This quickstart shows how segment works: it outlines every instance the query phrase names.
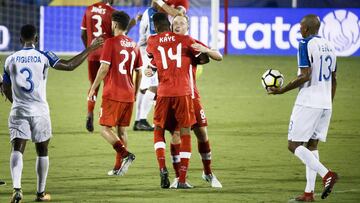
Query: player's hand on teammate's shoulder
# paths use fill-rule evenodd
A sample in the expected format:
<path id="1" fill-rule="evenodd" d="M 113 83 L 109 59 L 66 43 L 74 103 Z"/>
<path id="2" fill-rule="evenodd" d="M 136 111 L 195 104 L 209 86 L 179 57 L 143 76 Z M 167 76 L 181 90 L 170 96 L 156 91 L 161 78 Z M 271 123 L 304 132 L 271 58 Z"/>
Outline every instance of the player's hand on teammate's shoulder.
<path id="1" fill-rule="evenodd" d="M 96 50 L 98 48 L 103 45 L 104 41 L 105 40 L 101 37 L 97 37 L 99 38 L 95 38 L 92 42 L 89 48 L 92 50 Z"/>
<path id="2" fill-rule="evenodd" d="M 267 89 L 268 94 L 275 94 L 273 95 L 278 94 L 283 94 L 284 93 L 282 88 L 270 87 L 268 88 Z"/>
<path id="3" fill-rule="evenodd" d="M 155 74 L 154 73 L 153 69 L 149 66 L 148 65 L 144 71 L 145 76 L 150 77 L 151 77 Z"/>
<path id="4" fill-rule="evenodd" d="M 195 43 L 190 46 L 193 48 L 194 48 L 194 50 L 202 53 L 206 53 L 209 52 L 209 48 L 206 47 L 198 43 Z"/>

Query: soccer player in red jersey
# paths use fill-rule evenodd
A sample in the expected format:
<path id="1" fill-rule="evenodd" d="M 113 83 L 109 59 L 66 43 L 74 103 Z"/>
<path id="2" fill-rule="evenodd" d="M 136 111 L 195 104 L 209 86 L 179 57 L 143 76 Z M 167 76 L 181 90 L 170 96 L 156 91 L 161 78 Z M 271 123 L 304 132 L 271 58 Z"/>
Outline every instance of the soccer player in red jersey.
<path id="1" fill-rule="evenodd" d="M 194 107 L 196 119 L 196 124 L 193 125 L 192 128 L 197 138 L 198 142 L 198 150 L 201 156 L 203 164 L 203 179 L 210 183 L 212 187 L 218 188 L 222 187 L 221 183 L 217 180 L 216 176 L 212 173 L 211 166 L 211 152 L 209 140 L 207 132 L 207 119 L 200 100 L 200 95 L 196 83 L 196 77 L 192 77 L 194 78 L 192 82 L 194 89 L 192 93 L 192 99 Z M 184 35 L 188 32 L 189 26 L 189 20 L 187 16 L 178 15 L 174 17 L 172 25 L 172 31 L 177 34 Z M 175 131 L 173 133 L 171 145 L 171 152 L 173 164 L 174 169 L 178 178 L 179 172 L 178 170 L 179 166 L 179 145 L 180 145 L 178 136 L 179 132 Z M 222 55 L 216 50 L 209 49 L 208 47 L 199 41 L 195 40 L 197 42 L 191 46 L 196 50 L 204 54 L 217 61 L 222 61 Z M 198 61 L 194 58 L 192 68 L 192 74 L 196 76 L 196 73 Z M 170 188 L 176 187 L 178 179 L 176 177 L 171 185 Z"/>
<path id="2" fill-rule="evenodd" d="M 187 11 L 189 8 L 189 1 L 187 0 L 153 0 L 153 2 L 154 2 L 160 6 L 166 13 L 173 17 L 177 15 L 184 15 Z"/>
<path id="3" fill-rule="evenodd" d="M 113 4 L 113 0 L 104 0 L 87 7 L 87 8 L 83 17 L 81 27 L 81 35 L 82 41 L 85 47 L 89 46 L 94 39 L 95 38 L 101 36 L 105 40 L 112 37 L 111 22 L 111 16 L 114 10 L 111 6 Z M 97 50 L 89 54 L 88 59 L 88 78 L 90 82 L 90 87 L 91 87 L 95 79 L 98 70 L 100 66 L 100 58 L 102 51 L 102 47 Z M 86 121 L 86 129 L 90 132 L 94 132 L 93 121 L 93 114 L 98 88 L 97 88 L 93 98 L 87 102 L 88 110 Z"/>
<path id="4" fill-rule="evenodd" d="M 190 128 L 195 122 L 195 116 L 191 96 L 192 88 L 190 84 L 191 79 L 191 70 L 192 56 L 196 56 L 200 53 L 196 51 L 190 45 L 196 42 L 191 37 L 184 35 L 178 35 L 170 31 L 170 23 L 166 14 L 162 13 L 156 13 L 153 17 L 155 29 L 158 34 L 149 37 L 147 49 L 148 54 L 151 59 L 151 65 L 157 69 L 159 81 L 154 117 L 155 130 L 154 131 L 154 146 L 160 170 L 161 184 L 161 188 L 169 188 L 170 184 L 168 177 L 168 173 L 165 162 L 165 148 L 164 129 L 168 129 L 169 127 L 178 125 L 180 129 L 180 137 L 181 141 L 180 148 L 180 172 L 178 184 L 176 188 L 191 188 L 190 184 L 186 184 L 186 176 L 188 168 L 189 160 L 191 156 L 191 145 Z"/>
<path id="5" fill-rule="evenodd" d="M 100 83 L 104 79 L 104 83 L 100 116 L 100 124 L 102 127 L 102 131 L 101 135 L 111 144 L 117 153 L 114 169 L 109 171 L 108 175 L 123 175 L 127 170 L 130 164 L 135 158 L 134 154 L 128 152 L 126 148 L 127 144 L 127 136 L 125 127 L 129 126 L 131 118 L 133 105 L 136 93 L 138 89 L 141 76 L 140 68 L 142 64 L 141 56 L 135 42 L 124 34 L 130 19 L 126 12 L 114 11 L 112 15 L 112 26 L 114 37 L 106 40 L 103 48 L 103 52 L 100 59 L 101 65 L 94 82 L 89 93 L 89 98 L 92 99 Z M 134 85 L 132 77 L 134 69 L 137 73 Z M 117 127 L 117 133 L 114 134 L 113 127 Z"/>

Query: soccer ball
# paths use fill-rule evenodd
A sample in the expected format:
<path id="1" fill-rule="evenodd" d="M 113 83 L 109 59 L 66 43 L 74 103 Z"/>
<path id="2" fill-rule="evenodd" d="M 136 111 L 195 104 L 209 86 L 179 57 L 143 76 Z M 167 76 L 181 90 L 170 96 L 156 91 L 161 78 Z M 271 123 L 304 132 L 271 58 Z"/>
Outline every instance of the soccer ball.
<path id="1" fill-rule="evenodd" d="M 284 77 L 283 76 L 280 72 L 280 71 L 272 69 L 269 69 L 265 71 L 266 72 L 262 75 L 262 79 L 261 77 L 263 87 L 267 90 L 270 87 L 277 87 L 277 88 L 282 86 L 284 81 Z"/>

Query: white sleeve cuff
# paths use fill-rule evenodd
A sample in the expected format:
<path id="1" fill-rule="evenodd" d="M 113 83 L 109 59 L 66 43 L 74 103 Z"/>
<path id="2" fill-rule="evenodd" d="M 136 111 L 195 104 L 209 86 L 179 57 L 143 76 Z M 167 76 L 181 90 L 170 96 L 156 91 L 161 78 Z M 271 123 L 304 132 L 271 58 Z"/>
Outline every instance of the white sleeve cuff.
<path id="1" fill-rule="evenodd" d="M 108 65 L 112 64 L 109 62 L 110 61 L 100 60 L 100 63 L 104 63 Z"/>

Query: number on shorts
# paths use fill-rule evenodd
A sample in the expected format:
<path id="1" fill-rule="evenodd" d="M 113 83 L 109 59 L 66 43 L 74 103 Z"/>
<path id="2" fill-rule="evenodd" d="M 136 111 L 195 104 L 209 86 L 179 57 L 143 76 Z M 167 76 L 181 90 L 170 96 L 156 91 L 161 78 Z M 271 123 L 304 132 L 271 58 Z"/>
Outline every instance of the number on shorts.
<path id="1" fill-rule="evenodd" d="M 172 48 L 171 48 L 167 51 L 167 55 L 166 57 L 166 53 L 164 47 L 160 46 L 159 45 L 157 49 L 160 51 L 161 57 L 161 58 L 163 66 L 164 69 L 168 69 L 167 58 L 167 56 L 171 60 L 176 60 L 176 66 L 177 68 L 181 68 L 181 57 L 182 45 L 183 44 L 179 43 L 176 48 L 176 52 L 174 55 Z"/>
<path id="2" fill-rule="evenodd" d="M 98 30 L 95 32 L 93 32 L 93 34 L 96 38 L 97 37 L 101 36 L 103 32 L 102 31 L 102 26 L 101 28 L 102 23 L 102 19 L 100 15 L 95 15 L 91 17 L 93 18 L 92 19 L 96 20 L 97 21 L 95 25 L 95 28 Z"/>
<path id="3" fill-rule="evenodd" d="M 204 120 L 206 119 L 206 117 L 205 113 L 203 109 L 201 109 L 200 112 L 201 119 Z"/>

